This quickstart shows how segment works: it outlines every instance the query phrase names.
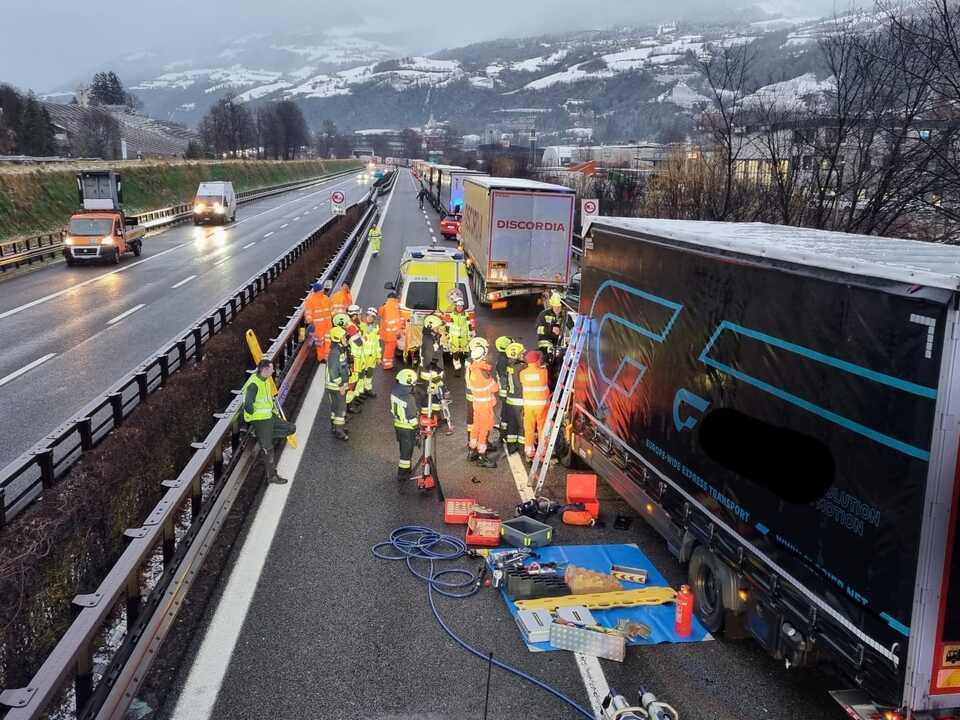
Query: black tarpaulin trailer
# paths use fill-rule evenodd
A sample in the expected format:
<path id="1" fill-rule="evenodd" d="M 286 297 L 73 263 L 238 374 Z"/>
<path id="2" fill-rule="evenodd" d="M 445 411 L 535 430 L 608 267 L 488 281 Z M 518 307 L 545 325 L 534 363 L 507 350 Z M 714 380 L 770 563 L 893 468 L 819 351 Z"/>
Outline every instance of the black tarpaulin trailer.
<path id="1" fill-rule="evenodd" d="M 673 552 L 689 565 L 699 614 L 708 626 L 744 629 L 793 666 L 827 659 L 838 666 L 859 692 L 841 698 L 850 709 L 865 697 L 879 705 L 921 711 L 960 707 L 960 554 L 957 544 L 957 451 L 960 432 L 960 341 L 956 326 L 960 293 L 960 247 L 760 224 L 597 218 L 585 240 L 580 311 L 591 317 L 590 334 L 581 358 L 572 413 L 575 450 L 663 534 Z"/>

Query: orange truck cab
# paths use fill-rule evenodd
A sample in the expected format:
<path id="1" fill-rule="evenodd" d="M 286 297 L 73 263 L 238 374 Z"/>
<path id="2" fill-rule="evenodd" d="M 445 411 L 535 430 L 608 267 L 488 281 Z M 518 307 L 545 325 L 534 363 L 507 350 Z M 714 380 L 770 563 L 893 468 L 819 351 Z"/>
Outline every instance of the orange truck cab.
<path id="1" fill-rule="evenodd" d="M 119 174 L 112 171 L 99 172 L 83 172 L 76 176 L 81 209 L 71 217 L 65 234 L 63 252 L 67 265 L 71 266 L 83 261 L 103 261 L 118 263 L 122 254 L 132 252 L 136 257 L 141 255 L 145 228 L 130 223 L 122 209 L 122 182 Z"/>

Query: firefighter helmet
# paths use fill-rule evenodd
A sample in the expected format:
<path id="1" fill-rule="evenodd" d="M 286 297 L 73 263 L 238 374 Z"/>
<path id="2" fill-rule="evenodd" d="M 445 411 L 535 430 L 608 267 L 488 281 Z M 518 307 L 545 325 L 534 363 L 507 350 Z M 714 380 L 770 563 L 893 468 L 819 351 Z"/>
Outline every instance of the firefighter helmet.
<path id="1" fill-rule="evenodd" d="M 549 306 L 552 308 L 559 309 L 562 304 L 562 298 L 560 294 L 556 292 L 552 292 L 549 298 Z"/>
<path id="2" fill-rule="evenodd" d="M 507 348 L 513 341 L 512 337 L 506 336 L 501 336 L 496 339 L 495 343 L 495 347 L 499 352 L 504 353 L 506 352 Z"/>
<path id="3" fill-rule="evenodd" d="M 360 314 L 361 310 L 360 306 L 356 304 L 351 304 L 347 309 L 348 315 L 352 316 Z"/>
<path id="4" fill-rule="evenodd" d="M 488 348 L 486 346 L 477 344 L 471 347 L 470 352 L 470 356 L 473 361 L 478 361 L 483 359 L 487 356 L 488 352 Z"/>
<path id="5" fill-rule="evenodd" d="M 414 370 L 407 368 L 398 372 L 396 379 L 399 384 L 407 386 L 412 386 L 416 384 L 417 378 L 417 374 Z"/>
<path id="6" fill-rule="evenodd" d="M 481 347 L 488 351 L 489 351 L 489 343 L 485 338 L 481 337 L 475 337 L 470 340 L 468 344 L 468 348 L 472 351 L 473 347 Z"/>
<path id="7" fill-rule="evenodd" d="M 336 327 L 344 328 L 351 324 L 351 319 L 347 314 L 343 313 L 338 313 L 334 315 L 332 320 L 332 324 Z"/>
<path id="8" fill-rule="evenodd" d="M 443 322 L 441 318 L 436 315 L 431 314 L 426 317 L 423 324 L 425 328 L 433 329 L 437 329 L 443 326 Z"/>
<path id="9" fill-rule="evenodd" d="M 506 354 L 509 359 L 518 360 L 522 358 L 525 352 L 524 347 L 521 343 L 513 342 L 506 347 Z"/>
<path id="10" fill-rule="evenodd" d="M 337 343 L 343 343 L 346 337 L 346 333 L 345 329 L 341 326 L 334 326 L 329 332 L 329 336 L 332 342 Z"/>

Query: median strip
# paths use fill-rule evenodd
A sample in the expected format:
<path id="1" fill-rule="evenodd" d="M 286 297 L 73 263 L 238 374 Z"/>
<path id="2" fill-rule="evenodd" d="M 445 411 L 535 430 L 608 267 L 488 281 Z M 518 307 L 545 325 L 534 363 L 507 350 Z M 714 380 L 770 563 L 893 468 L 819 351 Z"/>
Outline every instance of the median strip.
<path id="1" fill-rule="evenodd" d="M 126 311 L 108 321 L 107 320 L 107 325 L 112 325 L 122 320 L 143 308 L 146 304 L 139 304 Z"/>
<path id="2" fill-rule="evenodd" d="M 57 353 L 50 353 L 33 361 L 25 366 L 1 379 L 0 377 L 0 387 L 14 380 L 38 366 L 44 363 L 54 357 Z"/>

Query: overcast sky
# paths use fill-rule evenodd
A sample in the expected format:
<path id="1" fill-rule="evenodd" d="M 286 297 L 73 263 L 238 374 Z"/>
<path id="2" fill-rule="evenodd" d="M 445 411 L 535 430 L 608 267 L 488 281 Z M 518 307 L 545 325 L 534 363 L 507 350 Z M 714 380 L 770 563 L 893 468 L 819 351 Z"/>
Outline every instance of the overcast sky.
<path id="1" fill-rule="evenodd" d="M 708 10 L 713 15 L 752 4 L 771 10 L 779 8 L 791 15 L 831 14 L 836 0 L 669 0 L 474 0 L 253 0 L 151 0 L 100 0 L 92 3 L 73 0 L 0 0 L 0 80 L 42 91 L 60 88 L 91 68 L 135 50 L 165 48 L 187 53 L 212 42 L 220 44 L 234 33 L 247 33 L 280 28 L 293 30 L 306 24 L 319 28 L 360 29 L 398 36 L 406 52 L 427 52 L 505 36 L 524 36 L 556 31 L 603 28 L 619 24 L 639 24 L 683 17 L 695 18 Z M 123 78 L 125 68 L 115 68 Z"/>

